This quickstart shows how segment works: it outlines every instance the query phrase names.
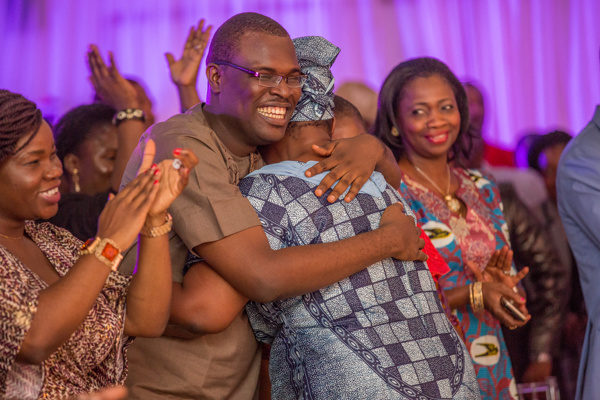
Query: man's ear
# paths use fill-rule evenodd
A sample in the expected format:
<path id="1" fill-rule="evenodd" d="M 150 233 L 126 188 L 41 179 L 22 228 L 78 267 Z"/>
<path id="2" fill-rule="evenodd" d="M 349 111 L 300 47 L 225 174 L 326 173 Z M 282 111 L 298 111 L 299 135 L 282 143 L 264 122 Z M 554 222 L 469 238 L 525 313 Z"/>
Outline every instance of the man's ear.
<path id="1" fill-rule="evenodd" d="M 67 153 L 69 154 L 66 154 L 63 160 L 63 168 L 68 172 L 69 176 L 73 175 L 73 171 L 78 170 L 80 170 L 80 162 L 79 157 L 72 153 Z"/>
<path id="2" fill-rule="evenodd" d="M 210 91 L 215 94 L 220 93 L 221 77 L 221 71 L 218 65 L 213 63 L 208 63 L 206 69 L 206 74 L 207 80 L 210 86 Z"/>

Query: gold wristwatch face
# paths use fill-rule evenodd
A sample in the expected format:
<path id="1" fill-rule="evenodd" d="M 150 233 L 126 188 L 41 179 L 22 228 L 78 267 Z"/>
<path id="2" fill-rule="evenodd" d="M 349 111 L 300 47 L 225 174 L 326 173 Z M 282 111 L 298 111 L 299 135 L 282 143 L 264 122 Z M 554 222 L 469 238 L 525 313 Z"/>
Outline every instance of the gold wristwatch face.
<path id="1" fill-rule="evenodd" d="M 111 270 L 115 271 L 118 265 L 123 257 L 119 249 L 113 244 L 111 240 L 105 238 L 101 240 L 95 250 L 95 255 L 101 260 L 105 262 L 111 269 Z"/>
<path id="2" fill-rule="evenodd" d="M 118 249 L 110 243 L 106 242 L 101 252 L 101 255 L 112 262 L 118 255 L 120 253 Z"/>
<path id="3" fill-rule="evenodd" d="M 90 239 L 84 243 L 80 251 L 80 255 L 92 254 L 101 261 L 115 271 L 123 257 L 119 248 L 116 247 L 110 239 L 101 239 L 97 236 L 94 240 Z"/>

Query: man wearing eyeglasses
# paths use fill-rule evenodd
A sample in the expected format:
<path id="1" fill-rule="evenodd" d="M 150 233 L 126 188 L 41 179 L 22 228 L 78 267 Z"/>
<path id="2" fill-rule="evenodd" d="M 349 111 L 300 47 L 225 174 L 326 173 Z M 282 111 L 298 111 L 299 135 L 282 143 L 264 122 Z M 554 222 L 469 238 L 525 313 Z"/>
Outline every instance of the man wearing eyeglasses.
<path id="1" fill-rule="evenodd" d="M 410 219 L 398 218 L 376 230 L 340 242 L 297 247 L 275 251 L 271 249 L 253 207 L 241 194 L 237 186 L 241 178 L 264 165 L 256 147 L 281 140 L 300 95 L 305 77 L 301 74 L 293 44 L 286 31 L 276 22 L 260 14 L 244 13 L 232 17 L 217 30 L 211 43 L 207 59 L 208 101 L 155 126 L 144 135 L 129 163 L 122 184 L 133 179 L 146 140 L 152 138 L 156 143 L 158 160 L 170 157 L 174 149 L 189 148 L 195 152 L 201 162 L 191 173 L 188 187 L 169 211 L 173 217 L 173 232 L 170 241 L 174 283 L 170 327 L 160 339 L 136 339 L 129 351 L 129 385 L 132 399 L 252 399 L 256 394 L 260 355 L 245 313 L 240 313 L 230 325 L 228 320 L 223 326 L 207 325 L 205 310 L 224 309 L 228 305 L 216 295 L 207 300 L 201 297 L 205 273 L 219 274 L 244 297 L 260 303 L 310 292 L 344 278 L 378 260 L 392 256 L 413 260 L 427 257 L 421 251 L 423 244 Z M 332 203 L 352 184 L 346 200 L 352 199 L 375 167 L 389 166 L 383 146 L 375 139 L 367 137 L 351 143 L 338 143 L 333 155 L 327 159 L 335 172 L 317 188 L 319 197 L 336 181 L 340 179 L 327 198 Z M 211 268 L 192 267 L 184 273 L 183 268 L 188 249 L 201 257 Z M 130 250 L 123 264 L 123 272 L 132 272 L 134 250 Z M 350 159 L 350 167 L 336 158 L 336 152 L 345 152 Z M 315 175 L 325 168 L 321 165 L 311 170 Z"/>

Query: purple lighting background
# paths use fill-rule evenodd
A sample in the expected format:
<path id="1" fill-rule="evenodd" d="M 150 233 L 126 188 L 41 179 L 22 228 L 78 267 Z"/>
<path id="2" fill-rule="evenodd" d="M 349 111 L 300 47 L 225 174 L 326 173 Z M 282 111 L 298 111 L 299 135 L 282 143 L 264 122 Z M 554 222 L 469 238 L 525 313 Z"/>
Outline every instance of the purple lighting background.
<path id="1" fill-rule="evenodd" d="M 274 18 L 288 30 L 291 36 L 322 35 L 342 49 L 333 69 L 337 84 L 350 80 L 361 80 L 378 90 L 387 73 L 399 62 L 416 56 L 434 56 L 447 63 L 460 79 L 476 81 L 485 91 L 487 113 L 484 134 L 490 143 L 509 148 L 524 134 L 533 131 L 544 133 L 558 127 L 575 134 L 587 123 L 600 99 L 600 24 L 596 20 L 600 12 L 600 1 L 594 0 L 298 0 L 237 0 L 223 1 L 191 0 L 168 1 L 156 0 L 3 0 L 0 4 L 0 47 L 3 57 L 0 67 L 0 87 L 16 91 L 37 102 L 47 117 L 56 118 L 72 107 L 92 101 L 92 91 L 84 58 L 89 43 L 97 44 L 105 57 L 109 49 L 114 52 L 120 70 L 126 75 L 142 79 L 151 95 L 159 121 L 179 111 L 178 95 L 170 80 L 164 53 L 170 51 L 179 57 L 189 27 L 204 17 L 215 28 L 232 15 L 245 11 L 256 11 Z M 202 99 L 207 92 L 203 64 L 198 86 Z"/>

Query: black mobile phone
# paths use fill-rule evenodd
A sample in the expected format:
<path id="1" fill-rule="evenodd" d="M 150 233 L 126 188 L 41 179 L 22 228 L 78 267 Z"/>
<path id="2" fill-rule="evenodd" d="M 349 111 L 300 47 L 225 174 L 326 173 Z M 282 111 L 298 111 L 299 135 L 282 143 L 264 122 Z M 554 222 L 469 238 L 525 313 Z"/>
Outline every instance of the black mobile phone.
<path id="1" fill-rule="evenodd" d="M 526 321 L 526 316 L 516 307 L 512 301 L 503 297 L 501 297 L 500 302 L 501 300 L 501 304 L 512 316 L 521 321 Z"/>

